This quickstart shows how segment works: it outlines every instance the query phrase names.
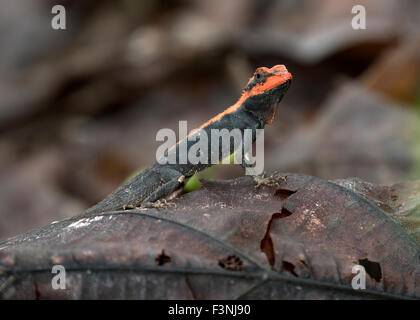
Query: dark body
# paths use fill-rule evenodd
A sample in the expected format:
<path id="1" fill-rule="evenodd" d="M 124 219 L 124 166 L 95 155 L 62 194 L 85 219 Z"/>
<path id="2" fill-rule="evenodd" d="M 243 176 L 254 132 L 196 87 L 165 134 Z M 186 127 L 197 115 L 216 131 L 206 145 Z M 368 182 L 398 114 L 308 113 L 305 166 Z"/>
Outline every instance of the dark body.
<path id="1" fill-rule="evenodd" d="M 186 164 L 179 164 L 179 157 L 181 149 L 185 150 L 185 143 L 187 152 L 198 141 L 191 141 L 188 139 L 183 139 L 173 148 L 168 152 L 176 152 L 176 158 L 177 160 L 175 164 L 161 164 L 157 162 L 150 167 L 146 169 L 130 180 L 122 185 L 103 200 L 81 214 L 81 216 L 86 216 L 102 212 L 118 210 L 130 207 L 136 207 L 148 204 L 165 197 L 181 187 L 185 179 L 202 170 L 213 165 L 210 160 L 211 155 L 209 151 L 207 163 L 190 163 L 188 159 Z M 268 90 L 262 94 L 242 96 L 235 105 L 229 108 L 224 112 L 210 120 L 198 129 L 194 134 L 206 133 L 208 138 L 208 150 L 211 150 L 211 143 L 212 129 L 226 129 L 230 131 L 234 129 L 239 129 L 243 137 L 245 129 L 252 129 L 252 141 L 255 141 L 256 135 L 256 129 L 263 129 L 268 119 L 273 118 L 276 109 L 280 101 L 290 86 L 291 81 L 291 77 Z M 219 143 L 218 157 L 222 156 L 222 143 Z M 230 153 L 234 153 L 235 149 L 232 141 L 230 145 Z M 248 88 L 254 83 L 250 80 Z"/>

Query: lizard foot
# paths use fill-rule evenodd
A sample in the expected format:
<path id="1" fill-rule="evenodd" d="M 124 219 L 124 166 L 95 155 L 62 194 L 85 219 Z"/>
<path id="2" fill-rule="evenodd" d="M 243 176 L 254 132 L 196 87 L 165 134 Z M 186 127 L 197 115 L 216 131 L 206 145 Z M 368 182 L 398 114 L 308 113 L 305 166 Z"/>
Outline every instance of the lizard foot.
<path id="1" fill-rule="evenodd" d="M 125 205 L 121 208 L 124 210 L 130 210 L 135 208 L 135 206 L 131 205 Z"/>
<path id="2" fill-rule="evenodd" d="M 166 208 L 175 204 L 171 203 L 173 202 L 167 201 L 166 199 L 162 199 L 154 202 L 148 202 L 144 203 L 139 207 L 142 208 Z"/>
<path id="3" fill-rule="evenodd" d="M 271 175 L 267 177 L 265 176 L 265 172 L 260 175 L 253 176 L 253 179 L 255 183 L 255 189 L 257 189 L 261 186 L 275 187 L 279 187 L 280 185 L 278 181 L 278 179 L 280 179 L 286 182 L 286 177 L 280 176 L 282 177 L 278 177 L 275 175 L 279 172 L 278 171 L 274 171 Z"/>

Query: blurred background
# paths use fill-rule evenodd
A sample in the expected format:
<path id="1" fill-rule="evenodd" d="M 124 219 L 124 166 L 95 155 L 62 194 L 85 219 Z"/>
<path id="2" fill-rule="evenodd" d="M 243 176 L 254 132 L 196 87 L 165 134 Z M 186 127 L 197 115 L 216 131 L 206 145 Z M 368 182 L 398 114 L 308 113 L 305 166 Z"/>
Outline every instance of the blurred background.
<path id="1" fill-rule="evenodd" d="M 275 123 L 265 129 L 265 169 L 303 173 L 327 179 L 354 177 L 381 184 L 420 178 L 420 2 L 416 0 L 338 1 L 330 0 L 208 0 L 136 0 L 114 1 L 72 0 L 66 1 L 0 0 L 0 240 L 79 213 L 103 198 L 130 175 L 154 162 L 156 149 L 162 143 L 154 141 L 157 131 L 162 128 L 178 129 L 178 120 L 187 120 L 189 129 L 193 129 L 235 102 L 256 67 L 285 64 L 294 77 L 293 85 L 281 104 Z M 352 30 L 352 6 L 360 3 L 366 7 L 366 30 Z M 53 30 L 51 7 L 61 3 L 66 9 L 66 30 Z M 241 167 L 220 166 L 210 174 L 212 178 L 225 179 L 243 175 Z"/>

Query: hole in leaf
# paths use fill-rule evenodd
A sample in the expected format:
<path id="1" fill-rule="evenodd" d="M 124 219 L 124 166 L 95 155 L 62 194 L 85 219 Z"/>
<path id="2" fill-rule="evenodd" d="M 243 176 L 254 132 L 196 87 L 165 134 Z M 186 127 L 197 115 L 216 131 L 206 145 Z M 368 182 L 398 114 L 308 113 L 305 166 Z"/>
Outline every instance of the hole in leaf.
<path id="1" fill-rule="evenodd" d="M 283 210 L 279 213 L 274 213 L 268 223 L 266 232 L 263 239 L 261 240 L 260 244 L 260 248 L 262 252 L 266 255 L 268 262 L 269 263 L 271 267 L 273 267 L 275 263 L 275 255 L 273 243 L 270 232 L 273 219 L 278 218 L 284 218 L 291 215 L 293 213 L 288 210 L 284 208 L 281 209 Z"/>
<path id="2" fill-rule="evenodd" d="M 269 263 L 271 267 L 273 267 L 275 262 L 275 256 L 273 244 L 269 231 L 269 227 L 266 234 L 260 243 L 260 248 L 262 252 L 266 255 L 268 262 Z"/>
<path id="3" fill-rule="evenodd" d="M 297 273 L 295 271 L 295 265 L 287 261 L 284 261 L 283 259 L 282 264 L 283 269 L 289 272 L 296 277 L 298 277 Z"/>
<path id="4" fill-rule="evenodd" d="M 280 188 L 276 189 L 276 190 L 274 195 L 277 196 L 282 197 L 280 198 L 285 199 L 295 193 L 296 193 L 296 191 L 290 190 Z"/>
<path id="5" fill-rule="evenodd" d="M 226 258 L 222 259 L 220 259 L 218 264 L 221 268 L 233 271 L 241 271 L 243 266 L 243 264 L 242 260 L 238 257 L 234 255 L 231 255 Z"/>
<path id="6" fill-rule="evenodd" d="M 382 277 L 381 267 L 379 263 L 377 262 L 370 261 L 366 258 L 364 259 L 359 259 L 359 265 L 362 265 L 365 269 L 369 276 L 375 280 L 376 282 L 380 282 Z"/>
<path id="7" fill-rule="evenodd" d="M 308 266 L 305 260 L 299 260 L 304 266 L 308 267 Z"/>
<path id="8" fill-rule="evenodd" d="M 157 265 L 161 266 L 165 264 L 170 262 L 171 260 L 170 256 L 166 255 L 163 249 L 162 252 L 156 257 L 155 261 L 157 264 Z"/>
<path id="9" fill-rule="evenodd" d="M 280 218 L 284 218 L 289 216 L 293 213 L 291 212 L 287 209 L 286 208 L 282 208 L 281 212 L 275 215 L 277 215 L 276 217 Z"/>

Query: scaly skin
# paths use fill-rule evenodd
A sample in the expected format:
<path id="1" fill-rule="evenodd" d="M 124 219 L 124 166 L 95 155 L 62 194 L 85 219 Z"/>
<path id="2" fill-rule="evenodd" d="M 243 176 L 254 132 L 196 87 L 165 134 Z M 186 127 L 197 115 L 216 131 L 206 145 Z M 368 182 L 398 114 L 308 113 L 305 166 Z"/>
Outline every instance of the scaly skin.
<path id="1" fill-rule="evenodd" d="M 211 129 L 239 129 L 243 135 L 245 129 L 253 129 L 253 142 L 256 138 L 256 129 L 263 129 L 265 125 L 272 123 L 279 103 L 291 84 L 292 75 L 287 70 L 284 65 L 276 65 L 270 69 L 264 67 L 258 68 L 250 79 L 239 100 L 224 111 L 203 124 L 195 134 L 200 134 L 200 131 L 207 133 L 210 150 Z M 81 216 L 86 216 L 103 212 L 148 205 L 169 195 L 181 187 L 186 178 L 212 165 L 209 160 L 207 164 L 193 164 L 188 162 L 184 164 L 161 164 L 157 162 L 121 186 L 100 202 L 82 213 Z M 177 161 L 179 156 L 179 149 L 183 146 L 187 150 L 197 142 L 183 139 L 172 148 L 170 152 L 177 152 Z M 231 154 L 235 151 L 234 146 L 231 145 Z M 223 152 L 220 146 L 219 155 Z"/>

